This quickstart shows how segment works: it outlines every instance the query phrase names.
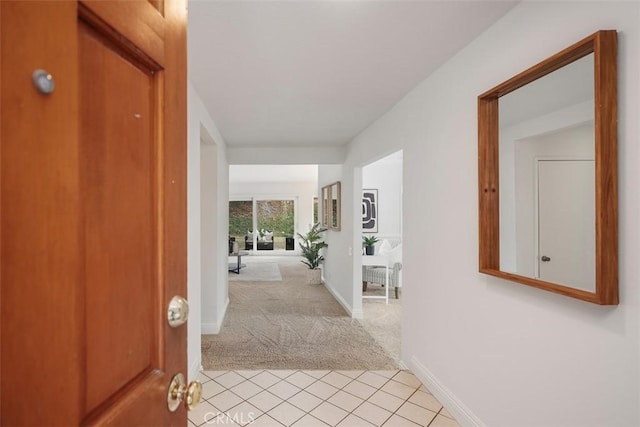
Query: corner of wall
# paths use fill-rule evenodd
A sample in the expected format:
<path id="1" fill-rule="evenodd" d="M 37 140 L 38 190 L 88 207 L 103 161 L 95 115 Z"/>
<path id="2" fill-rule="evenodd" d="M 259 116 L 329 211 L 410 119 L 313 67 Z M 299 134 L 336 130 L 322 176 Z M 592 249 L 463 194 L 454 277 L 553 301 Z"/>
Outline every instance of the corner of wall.
<path id="1" fill-rule="evenodd" d="M 230 300 L 227 298 L 223 307 L 218 313 L 218 318 L 217 316 L 216 322 L 205 322 L 201 323 L 201 333 L 204 335 L 214 335 L 219 334 L 221 328 L 226 315 Z"/>
<path id="2" fill-rule="evenodd" d="M 354 310 L 352 306 L 347 303 L 346 301 L 328 282 L 324 281 L 323 283 L 325 287 L 352 318 L 363 318 L 363 310 Z"/>
<path id="3" fill-rule="evenodd" d="M 485 425 L 470 409 L 466 407 L 460 399 L 456 396 L 431 372 L 413 355 L 409 363 L 409 367 L 412 371 L 444 407 L 453 415 L 460 425 L 471 426 L 484 427 Z M 400 365 L 405 365 L 402 361 Z"/>

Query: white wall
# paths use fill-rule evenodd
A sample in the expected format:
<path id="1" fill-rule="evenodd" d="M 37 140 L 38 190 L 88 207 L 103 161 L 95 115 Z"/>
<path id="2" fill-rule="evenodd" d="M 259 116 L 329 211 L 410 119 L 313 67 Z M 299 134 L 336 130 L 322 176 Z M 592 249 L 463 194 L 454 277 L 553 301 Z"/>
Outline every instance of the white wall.
<path id="1" fill-rule="evenodd" d="M 364 189 L 378 189 L 378 203 L 377 207 L 378 221 L 378 231 L 375 235 L 381 238 L 400 238 L 401 234 L 402 214 L 402 153 L 389 156 L 368 165 L 362 168 L 362 185 Z"/>
<path id="2" fill-rule="evenodd" d="M 191 83 L 188 83 L 188 139 L 187 162 L 188 171 L 187 206 L 188 215 L 187 230 L 188 234 L 187 245 L 188 254 L 187 273 L 187 288 L 190 311 L 188 326 L 188 374 L 190 379 L 194 379 L 201 365 L 201 333 L 210 328 L 212 332 L 222 323 L 228 302 L 227 272 L 228 188 L 228 168 L 224 141 Z M 206 212 L 214 210 L 215 219 L 210 228 L 205 227 L 204 234 L 217 243 L 202 242 L 201 212 L 202 214 L 201 197 L 202 192 L 209 195 L 215 194 L 217 198 L 206 197 L 204 208 Z M 210 258 L 203 260 L 201 254 L 203 247 Z M 201 143 L 206 147 L 204 156 L 201 156 Z M 203 282 L 203 262 L 206 263 L 204 271 L 207 276 Z M 212 171 L 216 171 L 216 177 L 211 175 Z M 224 240 L 215 237 L 224 235 Z M 201 168 L 210 167 L 201 172 Z M 207 182 L 201 182 L 203 176 Z M 208 321 L 203 325 L 203 318 Z M 207 296 L 203 302 L 202 295 Z"/>
<path id="3" fill-rule="evenodd" d="M 229 196 L 231 200 L 255 197 L 257 198 L 272 197 L 297 198 L 295 232 L 305 233 L 313 223 L 313 198 L 317 196 L 317 182 L 251 182 L 229 183 Z M 271 251 L 259 251 L 258 254 L 264 255 L 268 255 Z M 299 249 L 296 242 L 296 249 L 294 253 L 298 253 Z"/>
<path id="4" fill-rule="evenodd" d="M 640 241 L 640 199 L 637 185 L 640 181 L 639 106 L 640 11 L 638 2 L 522 2 L 416 88 L 350 144 L 343 175 L 343 236 L 331 242 L 330 250 L 341 255 L 325 265 L 332 276 L 355 277 L 359 260 L 347 258 L 347 250 L 359 236 L 353 233 L 356 203 L 357 170 L 372 153 L 380 155 L 404 148 L 404 281 L 416 283 L 403 292 L 403 335 L 402 358 L 458 418 L 462 425 L 519 426 L 640 426 L 640 303 L 638 289 Z M 619 214 L 620 236 L 620 304 L 615 307 L 598 306 L 478 273 L 477 118 L 477 95 L 601 28 L 619 30 Z"/>

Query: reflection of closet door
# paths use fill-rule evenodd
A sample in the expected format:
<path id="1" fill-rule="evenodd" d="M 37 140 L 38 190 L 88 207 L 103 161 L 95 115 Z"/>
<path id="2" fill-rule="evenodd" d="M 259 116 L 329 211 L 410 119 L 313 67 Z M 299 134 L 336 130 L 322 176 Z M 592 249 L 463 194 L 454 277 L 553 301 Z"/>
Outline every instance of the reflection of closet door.
<path id="1" fill-rule="evenodd" d="M 551 282 L 564 284 L 584 290 L 595 291 L 595 195 L 594 191 L 595 173 L 595 164 L 593 160 L 538 160 L 538 269 L 540 279 Z"/>

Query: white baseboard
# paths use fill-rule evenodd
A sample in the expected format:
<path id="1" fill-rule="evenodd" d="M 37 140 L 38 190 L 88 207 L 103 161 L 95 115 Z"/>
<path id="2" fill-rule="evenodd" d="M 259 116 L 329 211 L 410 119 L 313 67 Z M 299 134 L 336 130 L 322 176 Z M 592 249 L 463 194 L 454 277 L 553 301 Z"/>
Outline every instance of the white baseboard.
<path id="1" fill-rule="evenodd" d="M 207 323 L 203 322 L 201 325 L 201 334 L 206 335 L 219 334 L 225 316 L 229 305 L 229 300 L 227 297 L 225 304 L 221 313 L 220 313 L 216 322 Z"/>
<path id="2" fill-rule="evenodd" d="M 323 283 L 325 287 L 334 297 L 339 303 L 347 312 L 351 317 L 357 318 L 358 313 L 354 311 L 352 307 L 344 300 L 340 294 L 336 292 L 330 284 L 323 280 Z M 360 309 L 360 319 L 363 314 Z"/>
<path id="3" fill-rule="evenodd" d="M 455 418 L 458 423 L 462 426 L 477 427 L 485 427 L 487 426 L 446 387 L 442 384 L 438 378 L 434 375 L 414 356 L 411 359 L 410 367 L 413 372 L 427 388 L 442 404 Z"/>

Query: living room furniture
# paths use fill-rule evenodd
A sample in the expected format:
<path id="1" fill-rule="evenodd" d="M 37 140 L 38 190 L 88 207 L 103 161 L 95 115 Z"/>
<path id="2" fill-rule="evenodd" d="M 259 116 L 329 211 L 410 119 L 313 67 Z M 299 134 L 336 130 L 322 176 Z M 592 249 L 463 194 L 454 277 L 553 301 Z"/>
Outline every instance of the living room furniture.
<path id="1" fill-rule="evenodd" d="M 246 264 L 242 264 L 241 261 L 241 257 L 250 253 L 246 251 L 240 251 L 233 253 L 229 254 L 229 256 L 235 256 L 236 258 L 236 262 L 234 263 L 229 263 L 228 270 L 230 272 L 237 273 L 235 274 L 240 274 L 240 272 L 241 268 L 246 267 Z"/>
<path id="2" fill-rule="evenodd" d="M 387 288 L 385 291 L 388 297 L 389 288 L 393 285 L 395 293 L 395 298 L 399 299 L 400 271 L 402 268 L 402 263 L 396 262 L 389 267 L 371 266 L 363 266 L 362 276 L 363 286 L 363 292 L 366 292 L 369 283 L 373 283 L 383 285 Z"/>
<path id="3" fill-rule="evenodd" d="M 390 276 L 389 277 L 390 272 L 389 265 L 391 261 L 390 257 L 383 255 L 362 255 L 363 291 L 365 291 L 366 287 L 365 283 L 377 280 L 379 281 L 375 283 L 385 284 L 385 296 L 379 296 L 363 295 L 362 298 L 373 299 L 384 299 L 388 305 Z M 380 269 L 379 271 L 373 271 L 374 266 Z M 380 272 L 382 272 L 382 278 L 385 280 L 380 280 Z"/>

